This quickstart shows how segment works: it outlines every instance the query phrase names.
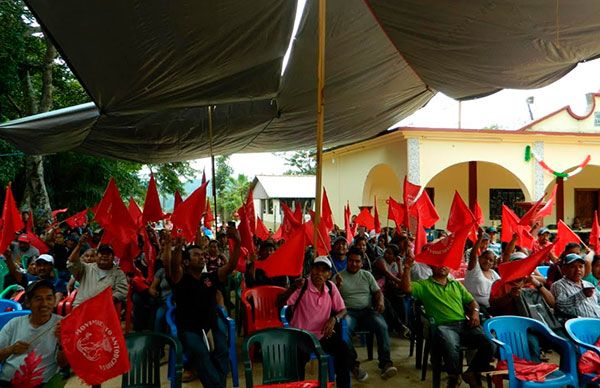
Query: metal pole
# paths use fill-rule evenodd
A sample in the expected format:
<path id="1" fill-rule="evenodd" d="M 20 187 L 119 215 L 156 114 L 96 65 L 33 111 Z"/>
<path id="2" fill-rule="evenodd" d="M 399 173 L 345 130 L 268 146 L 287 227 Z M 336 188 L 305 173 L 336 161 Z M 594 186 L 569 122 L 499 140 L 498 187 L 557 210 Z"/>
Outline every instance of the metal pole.
<path id="1" fill-rule="evenodd" d="M 316 256 L 317 245 L 319 237 L 318 230 L 321 218 L 322 186 L 322 162 L 323 144 L 324 122 L 324 97 L 325 75 L 325 34 L 326 30 L 325 26 L 326 18 L 326 0 L 319 0 L 318 46 L 317 93 L 317 120 L 316 143 L 316 192 L 314 229 L 313 248 Z"/>
<path id="2" fill-rule="evenodd" d="M 210 152 L 211 156 L 212 186 L 213 199 L 215 215 L 214 214 L 215 220 L 215 233 L 217 229 L 218 208 L 217 203 L 216 182 L 215 178 L 216 174 L 215 169 L 215 159 L 213 151 L 213 126 L 212 121 L 213 107 L 208 105 L 208 120 L 209 140 Z"/>

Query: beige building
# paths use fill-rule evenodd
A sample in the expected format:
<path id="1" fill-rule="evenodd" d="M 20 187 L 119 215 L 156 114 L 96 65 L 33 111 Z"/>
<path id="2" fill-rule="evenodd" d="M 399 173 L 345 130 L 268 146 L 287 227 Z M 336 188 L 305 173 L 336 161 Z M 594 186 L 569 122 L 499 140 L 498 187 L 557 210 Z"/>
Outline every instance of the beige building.
<path id="1" fill-rule="evenodd" d="M 588 95 L 588 113 L 584 116 L 575 115 L 569 107 L 562 108 L 517 130 L 476 130 L 441 128 L 423 128 L 403 127 L 388 131 L 366 141 L 329 150 L 323 156 L 323 181 L 327 190 L 336 222 L 342 224 L 344 203 L 348 200 L 355 215 L 359 206 L 372 205 L 376 196 L 379 213 L 385 218 L 387 211 L 386 199 L 391 196 L 398 200 L 402 199 L 402 182 L 405 175 L 412 182 L 426 187 L 436 206 L 441 218 L 436 227 L 445 228 L 454 190 L 458 191 L 467 203 L 478 201 L 488 225 L 499 223 L 501 204 L 505 203 L 513 207 L 527 208 L 527 203 L 537 200 L 546 192 L 550 194 L 555 184 L 558 184 L 557 204 L 553 214 L 544 220 L 545 224 L 555 224 L 558 217 L 569 224 L 578 216 L 586 227 L 592 221 L 593 211 L 599 209 L 600 191 L 600 93 Z M 558 172 L 572 171 L 590 155 L 592 160 L 580 173 L 567 179 L 562 179 L 545 170 L 535 159 L 525 161 L 525 152 L 527 145 L 552 169 Z"/>

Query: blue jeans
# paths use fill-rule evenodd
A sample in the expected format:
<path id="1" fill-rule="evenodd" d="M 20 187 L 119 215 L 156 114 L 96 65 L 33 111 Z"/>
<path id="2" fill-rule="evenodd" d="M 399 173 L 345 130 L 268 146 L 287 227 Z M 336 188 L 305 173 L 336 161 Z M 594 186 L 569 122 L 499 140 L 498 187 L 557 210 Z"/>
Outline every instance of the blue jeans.
<path id="1" fill-rule="evenodd" d="M 357 327 L 367 330 L 372 331 L 376 337 L 379 366 L 379 368 L 384 368 L 386 365 L 391 364 L 390 349 L 390 341 L 388 327 L 383 316 L 371 308 L 364 309 L 347 309 L 347 315 L 348 329 L 350 333 L 353 333 Z M 356 351 L 350 340 L 348 346 L 356 362 L 357 356 Z"/>
<path id="2" fill-rule="evenodd" d="M 432 348 L 432 363 L 435 355 L 434 352 L 440 352 L 448 374 L 456 376 L 462 374 L 462 360 L 459 358 L 461 345 L 474 349 L 478 349 L 470 364 L 468 370 L 479 372 L 486 370 L 489 366 L 494 354 L 495 348 L 492 342 L 487 339 L 483 333 L 481 327 L 472 328 L 467 325 L 467 321 L 459 321 L 443 325 L 438 325 L 436 335 L 435 344 Z"/>
<path id="3" fill-rule="evenodd" d="M 184 351 L 188 354 L 189 360 L 189 364 L 193 370 L 195 370 L 204 388 L 224 388 L 226 385 L 226 378 L 228 371 L 229 363 L 229 359 L 227 343 L 227 331 L 224 323 L 218 318 L 218 327 L 211 330 L 214 342 L 214 349 L 211 353 L 205 343 L 202 333 L 191 332 L 189 331 L 183 332 L 181 339 L 184 347 Z"/>

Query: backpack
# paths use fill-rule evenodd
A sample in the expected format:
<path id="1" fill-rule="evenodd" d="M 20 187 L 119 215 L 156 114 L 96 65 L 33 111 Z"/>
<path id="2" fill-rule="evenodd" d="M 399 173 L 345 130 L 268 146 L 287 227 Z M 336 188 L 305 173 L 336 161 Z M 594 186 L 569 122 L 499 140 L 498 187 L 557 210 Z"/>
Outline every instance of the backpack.
<path id="1" fill-rule="evenodd" d="M 545 324 L 553 331 L 562 330 L 562 325 L 555 316 L 539 291 L 531 289 L 523 289 L 520 297 L 523 309 L 522 314 L 524 316 L 529 317 Z"/>
<path id="2" fill-rule="evenodd" d="M 295 302 L 295 303 L 288 308 L 288 319 L 290 322 L 293 315 L 293 314 L 300 302 L 302 298 L 308 287 L 308 280 L 305 280 L 305 281 Z M 333 283 L 329 280 L 328 279 L 325 283 L 325 287 L 327 288 L 330 298 L 334 298 L 332 296 Z M 336 314 L 335 313 L 332 308 L 332 316 Z"/>

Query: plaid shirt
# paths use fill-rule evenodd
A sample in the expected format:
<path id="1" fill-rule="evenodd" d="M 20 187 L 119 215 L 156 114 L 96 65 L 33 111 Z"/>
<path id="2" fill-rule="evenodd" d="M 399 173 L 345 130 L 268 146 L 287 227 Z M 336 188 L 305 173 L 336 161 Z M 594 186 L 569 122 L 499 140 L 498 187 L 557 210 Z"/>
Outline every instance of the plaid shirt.
<path id="1" fill-rule="evenodd" d="M 583 292 L 583 288 L 594 287 L 589 281 L 582 280 L 580 284 L 573 282 L 567 278 L 563 278 L 552 284 L 551 291 L 556 299 L 556 308 L 561 312 L 568 315 L 582 317 L 600 317 L 600 294 L 596 289 L 591 297 L 587 298 Z"/>

